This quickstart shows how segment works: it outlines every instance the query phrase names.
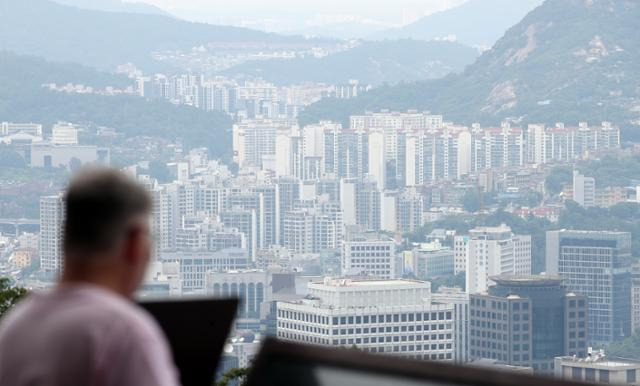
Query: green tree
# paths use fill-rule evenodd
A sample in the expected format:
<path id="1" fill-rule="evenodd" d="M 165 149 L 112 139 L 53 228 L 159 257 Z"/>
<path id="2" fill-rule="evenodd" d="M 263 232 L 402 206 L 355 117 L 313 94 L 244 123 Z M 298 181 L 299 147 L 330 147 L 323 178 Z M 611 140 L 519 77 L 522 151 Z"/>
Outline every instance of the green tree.
<path id="1" fill-rule="evenodd" d="M 462 201 L 463 207 L 467 212 L 474 213 L 480 210 L 482 205 L 480 194 L 477 190 L 473 189 L 474 190 L 468 190 L 466 191 Z"/>
<path id="2" fill-rule="evenodd" d="M 545 180 L 545 186 L 549 193 L 553 194 L 557 194 L 561 192 L 564 186 L 572 181 L 572 168 L 564 166 L 560 166 L 552 169 L 550 173 Z"/>
<path id="3" fill-rule="evenodd" d="M 26 167 L 26 163 L 23 157 L 16 151 L 12 149 L 5 145 L 0 145 L 0 166 L 10 168 L 22 168 Z"/>
<path id="4" fill-rule="evenodd" d="M 249 368 L 232 368 L 223 374 L 221 379 L 214 385 L 217 386 L 229 386 L 232 381 L 239 381 L 239 385 L 244 385 L 247 376 L 249 372 Z"/>
<path id="5" fill-rule="evenodd" d="M 609 356 L 619 357 L 640 360 L 640 334 L 637 333 L 623 340 L 611 343 L 606 350 L 606 354 Z"/>
<path id="6" fill-rule="evenodd" d="M 26 296 L 27 292 L 24 288 L 13 286 L 12 287 L 10 279 L 5 277 L 6 278 L 0 278 L 0 318 L 5 314 L 16 304 L 24 297 Z"/>

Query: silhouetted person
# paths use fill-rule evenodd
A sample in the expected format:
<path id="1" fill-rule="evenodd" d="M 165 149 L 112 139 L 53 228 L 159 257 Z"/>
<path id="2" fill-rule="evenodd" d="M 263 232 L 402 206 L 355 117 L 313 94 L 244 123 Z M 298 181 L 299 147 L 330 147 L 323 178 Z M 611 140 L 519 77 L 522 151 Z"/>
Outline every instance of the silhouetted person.
<path id="1" fill-rule="evenodd" d="M 150 196 L 136 181 L 117 171 L 100 169 L 81 173 L 71 182 L 65 197 L 66 216 L 63 232 L 63 273 L 59 284 L 50 292 L 32 294 L 4 318 L 0 326 L 0 384 L 13 386 L 68 385 L 116 385 L 121 386 L 176 385 L 178 377 L 165 339 L 153 318 L 129 300 L 142 281 L 150 256 L 152 245 L 149 227 L 149 220 L 152 204 Z"/>

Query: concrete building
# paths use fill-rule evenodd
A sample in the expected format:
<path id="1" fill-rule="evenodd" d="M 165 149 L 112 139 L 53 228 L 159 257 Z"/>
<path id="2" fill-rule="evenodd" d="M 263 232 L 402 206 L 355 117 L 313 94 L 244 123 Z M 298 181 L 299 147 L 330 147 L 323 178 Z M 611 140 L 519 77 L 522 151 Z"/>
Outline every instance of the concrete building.
<path id="1" fill-rule="evenodd" d="M 485 292 L 492 283 L 489 277 L 503 274 L 526 275 L 531 275 L 531 235 L 515 235 L 508 226 L 504 225 L 496 227 L 479 227 L 469 231 L 469 236 L 456 236 L 454 240 L 455 252 L 458 257 L 458 266 L 460 266 L 464 255 L 466 276 L 466 288 L 469 293 L 476 293 Z"/>
<path id="2" fill-rule="evenodd" d="M 226 227 L 235 228 L 242 233 L 243 233 L 246 241 L 246 247 L 249 255 L 252 261 L 256 258 L 258 250 L 258 221 L 255 210 L 244 209 L 239 207 L 233 207 L 220 213 L 220 220 Z"/>
<path id="3" fill-rule="evenodd" d="M 548 274 L 562 276 L 568 289 L 576 293 L 587 296 L 589 304 L 589 336 L 591 344 L 604 344 L 630 336 L 631 332 L 631 234 L 626 232 L 560 230 L 546 232 L 546 270 Z"/>
<path id="4" fill-rule="evenodd" d="M 416 245 L 412 250 L 413 260 L 413 272 L 418 279 L 425 280 L 454 275 L 454 253 L 451 248 L 442 246 L 438 240 L 430 243 L 421 243 Z"/>
<path id="5" fill-rule="evenodd" d="M 240 167 L 254 166 L 261 168 L 264 156 L 276 156 L 276 139 L 278 135 L 290 136 L 295 134 L 295 130 L 285 122 L 277 120 L 261 119 L 255 120 L 245 120 L 233 126 L 233 141 L 234 161 L 238 163 Z M 286 171 L 285 165 L 283 170 Z"/>
<path id="6" fill-rule="evenodd" d="M 210 272 L 221 272 L 233 270 L 242 270 L 248 268 L 250 260 L 247 255 L 247 251 L 243 249 L 227 249 L 214 252 L 204 251 L 163 251 L 157 260 L 164 262 L 177 262 L 179 265 L 180 280 L 182 284 L 182 289 L 184 293 L 202 293 L 206 287 L 206 275 Z"/>
<path id="7" fill-rule="evenodd" d="M 454 331 L 453 335 L 454 341 L 454 358 L 457 363 L 467 363 L 469 359 L 469 294 L 456 287 L 447 287 L 441 286 L 438 291 L 432 294 L 433 303 L 437 303 L 453 305 L 454 309 Z"/>
<path id="8" fill-rule="evenodd" d="M 433 303 L 431 299 L 430 283 L 410 280 L 365 280 L 331 279 L 327 278 L 324 282 L 309 283 L 309 296 L 303 300 L 291 302 L 278 302 L 277 309 L 278 339 L 335 347 L 354 347 L 367 352 L 382 353 L 410 358 L 452 361 L 454 354 L 454 340 L 453 336 L 454 322 L 452 305 Z"/>
<path id="9" fill-rule="evenodd" d="M 17 134 L 25 134 L 30 135 L 34 137 L 43 137 L 42 125 L 33 123 L 22 123 L 4 122 L 0 122 L 0 136 L 5 136 Z"/>
<path id="10" fill-rule="evenodd" d="M 586 177 L 576 170 L 573 170 L 573 200 L 583 207 L 592 207 L 596 205 L 596 196 L 595 179 L 591 177 Z"/>
<path id="11" fill-rule="evenodd" d="M 471 359 L 487 358 L 497 360 L 510 365 L 532 367 L 536 373 L 548 373 L 553 371 L 555 357 L 565 355 L 586 355 L 587 345 L 587 299 L 564 290 L 561 277 L 538 276 L 512 276 L 504 275 L 491 278 L 496 284 L 491 286 L 487 294 L 470 294 L 469 354 Z"/>
<path id="12" fill-rule="evenodd" d="M 342 253 L 341 257 L 342 273 L 345 276 L 369 276 L 384 279 L 390 279 L 398 277 L 400 273 L 397 268 L 396 264 L 395 247 L 395 242 L 392 238 L 380 234 L 376 232 L 366 232 L 348 231 L 345 239 L 342 245 Z"/>
<path id="13" fill-rule="evenodd" d="M 48 274 L 55 275 L 61 271 L 62 265 L 62 230 L 65 213 L 63 195 L 59 194 L 60 195 L 40 197 L 40 221 L 39 252 L 41 268 Z"/>
<path id="14" fill-rule="evenodd" d="M 554 374 L 556 378 L 568 381 L 604 384 L 629 385 L 637 385 L 640 374 L 640 362 L 627 359 L 608 357 L 604 355 L 603 351 L 589 353 L 586 357 L 565 356 L 555 358 L 555 369 Z"/>
<path id="15" fill-rule="evenodd" d="M 143 298 L 165 298 L 171 296 L 181 296 L 183 293 L 182 282 L 180 276 L 180 267 L 179 263 L 175 261 L 171 262 L 151 261 L 145 274 L 144 280 L 139 290 L 139 296 Z"/>
<path id="16" fill-rule="evenodd" d="M 78 128 L 70 123 L 63 122 L 59 122 L 52 127 L 51 143 L 55 145 L 78 145 Z"/>
<path id="17" fill-rule="evenodd" d="M 74 170 L 84 165 L 91 164 L 96 164 L 104 166 L 109 166 L 110 162 L 110 151 L 106 148 L 101 148 L 91 145 L 76 145 L 62 144 L 58 145 L 45 142 L 37 142 L 30 145 L 30 160 L 29 165 L 34 168 L 51 167 L 62 167 L 69 170 Z"/>
<path id="18" fill-rule="evenodd" d="M 283 245 L 293 253 L 305 254 L 306 253 L 319 253 L 326 250 L 338 248 L 341 237 L 342 227 L 341 219 L 338 213 L 333 213 L 335 216 L 323 210 L 323 205 L 307 208 L 303 208 L 294 210 L 287 212 L 284 219 L 283 236 Z"/>
<path id="19" fill-rule="evenodd" d="M 640 331 L 640 264 L 637 263 L 632 266 L 631 301 L 631 333 L 634 334 Z"/>
<path id="20" fill-rule="evenodd" d="M 263 318 L 264 312 L 261 315 L 261 308 L 264 303 L 270 300 L 269 296 L 271 281 L 270 275 L 268 271 L 258 270 L 246 270 L 244 271 L 208 272 L 206 275 L 206 288 L 207 294 L 217 297 L 235 297 L 239 298 L 241 302 L 236 321 L 236 328 L 241 330 L 246 329 L 254 331 L 259 331 L 261 318 Z"/>

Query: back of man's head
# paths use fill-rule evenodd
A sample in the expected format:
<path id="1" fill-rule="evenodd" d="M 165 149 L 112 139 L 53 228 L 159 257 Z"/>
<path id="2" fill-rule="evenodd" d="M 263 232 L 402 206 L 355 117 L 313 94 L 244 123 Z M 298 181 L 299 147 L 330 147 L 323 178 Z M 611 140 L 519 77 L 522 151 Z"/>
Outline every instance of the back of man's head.
<path id="1" fill-rule="evenodd" d="M 136 219 L 148 217 L 151 211 L 152 203 L 150 196 L 141 184 L 122 172 L 112 169 L 88 169 L 79 173 L 71 182 L 65 197 L 65 205 L 66 213 L 63 234 L 63 247 L 67 264 L 71 258 L 76 263 L 83 263 L 77 260 L 91 259 L 95 256 L 111 253 L 126 237 Z"/>

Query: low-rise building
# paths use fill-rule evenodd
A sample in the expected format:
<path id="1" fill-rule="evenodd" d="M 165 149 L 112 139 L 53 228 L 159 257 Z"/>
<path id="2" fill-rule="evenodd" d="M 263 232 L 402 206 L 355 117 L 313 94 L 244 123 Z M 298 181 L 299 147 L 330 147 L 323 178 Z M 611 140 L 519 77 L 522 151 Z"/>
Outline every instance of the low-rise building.
<path id="1" fill-rule="evenodd" d="M 576 382 L 583 382 L 607 384 L 630 385 L 637 385 L 640 374 L 640 361 L 610 357 L 606 357 L 603 351 L 592 352 L 585 357 L 567 356 L 555 358 L 555 369 L 554 374 L 556 378 Z"/>
<path id="2" fill-rule="evenodd" d="M 417 278 L 422 280 L 426 280 L 439 277 L 450 276 L 454 274 L 454 253 L 452 249 L 442 245 L 437 240 L 430 243 L 424 243 L 416 244 L 412 251 L 413 257 L 413 271 Z"/>

